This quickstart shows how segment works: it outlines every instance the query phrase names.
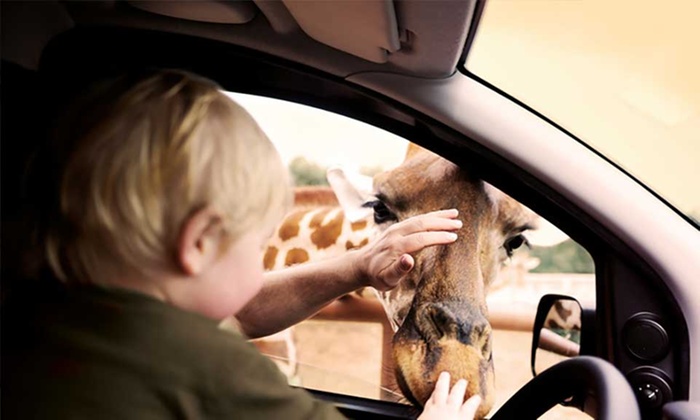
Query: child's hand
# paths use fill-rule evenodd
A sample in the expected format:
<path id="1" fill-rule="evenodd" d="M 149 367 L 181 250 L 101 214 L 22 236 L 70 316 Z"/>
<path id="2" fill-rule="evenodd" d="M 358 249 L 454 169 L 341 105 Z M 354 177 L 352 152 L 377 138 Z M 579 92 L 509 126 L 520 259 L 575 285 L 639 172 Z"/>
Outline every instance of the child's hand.
<path id="1" fill-rule="evenodd" d="M 467 387 L 467 381 L 463 379 L 457 381 L 450 391 L 449 389 L 450 381 L 450 375 L 446 372 L 442 372 L 439 377 L 434 390 L 431 396 L 425 405 L 424 410 L 418 420 L 443 419 L 473 419 L 482 400 L 479 395 L 474 395 L 465 402 L 463 402 Z"/>

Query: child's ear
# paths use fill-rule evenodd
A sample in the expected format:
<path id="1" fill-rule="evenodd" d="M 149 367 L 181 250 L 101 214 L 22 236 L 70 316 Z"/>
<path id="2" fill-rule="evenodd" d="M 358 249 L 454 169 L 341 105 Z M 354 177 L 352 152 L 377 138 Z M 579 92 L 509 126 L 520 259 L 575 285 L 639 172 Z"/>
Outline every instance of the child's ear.
<path id="1" fill-rule="evenodd" d="M 180 234 L 177 251 L 178 261 L 181 268 L 187 275 L 199 275 L 213 262 L 219 257 L 220 249 L 222 245 L 223 233 L 223 228 L 221 214 L 210 208 L 204 208 L 191 215 L 184 223 Z"/>

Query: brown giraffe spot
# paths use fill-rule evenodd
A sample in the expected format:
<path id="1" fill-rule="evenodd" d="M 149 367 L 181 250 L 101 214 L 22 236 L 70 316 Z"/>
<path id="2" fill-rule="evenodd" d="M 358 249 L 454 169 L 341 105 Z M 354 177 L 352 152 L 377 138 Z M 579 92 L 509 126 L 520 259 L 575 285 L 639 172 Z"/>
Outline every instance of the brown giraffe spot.
<path id="1" fill-rule="evenodd" d="M 325 249 L 335 244 L 342 231 L 344 215 L 342 212 L 338 212 L 337 216 L 326 224 L 318 226 L 311 234 L 311 241 L 316 245 L 318 249 Z"/>
<path id="2" fill-rule="evenodd" d="M 285 260 L 285 266 L 289 266 L 305 262 L 309 260 L 309 255 L 307 251 L 303 249 L 299 248 L 293 248 L 288 251 Z"/>
<path id="3" fill-rule="evenodd" d="M 309 223 L 309 227 L 312 229 L 319 227 L 322 223 L 326 216 L 331 210 L 330 208 L 327 208 L 320 211 L 314 215 Z"/>
<path id="4" fill-rule="evenodd" d="M 349 240 L 345 242 L 347 243 L 344 245 L 346 246 L 346 250 L 357 249 L 355 248 L 360 248 L 368 244 L 368 238 L 364 238 L 358 245 L 353 244 L 353 242 Z"/>
<path id="5" fill-rule="evenodd" d="M 269 246 L 266 250 L 263 261 L 265 270 L 270 270 L 274 267 L 277 254 L 278 254 L 278 250 L 277 248 L 273 246 Z"/>
<path id="6" fill-rule="evenodd" d="M 289 216 L 285 218 L 281 226 L 279 227 L 278 234 L 281 240 L 285 241 L 298 235 L 300 229 L 299 222 L 307 212 L 302 210 L 293 213 Z"/>
<path id="7" fill-rule="evenodd" d="M 359 221 L 351 223 L 351 227 L 352 231 L 356 231 L 360 230 L 365 229 L 367 225 L 367 221 L 366 220 L 362 220 L 360 221 Z"/>

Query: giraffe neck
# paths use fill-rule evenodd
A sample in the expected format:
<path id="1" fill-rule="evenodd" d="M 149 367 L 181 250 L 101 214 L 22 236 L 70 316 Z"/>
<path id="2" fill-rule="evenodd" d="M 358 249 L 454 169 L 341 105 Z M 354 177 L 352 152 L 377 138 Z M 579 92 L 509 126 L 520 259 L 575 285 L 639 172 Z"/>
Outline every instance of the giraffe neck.
<path id="1" fill-rule="evenodd" d="M 268 243 L 264 258 L 264 270 L 275 270 L 301 263 L 319 260 L 339 255 L 353 249 L 361 247 L 368 243 L 373 230 L 369 220 L 362 220 L 353 223 L 346 219 L 343 210 L 337 206 L 323 206 L 311 208 L 297 208 L 285 217 Z"/>

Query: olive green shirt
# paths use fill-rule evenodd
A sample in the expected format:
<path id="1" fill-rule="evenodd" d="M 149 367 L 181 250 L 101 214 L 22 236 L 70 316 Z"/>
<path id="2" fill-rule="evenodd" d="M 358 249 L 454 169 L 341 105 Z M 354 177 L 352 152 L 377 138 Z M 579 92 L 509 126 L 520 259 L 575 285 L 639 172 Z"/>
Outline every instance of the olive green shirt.
<path id="1" fill-rule="evenodd" d="M 216 322 L 196 314 L 183 311 L 147 296 L 126 291 L 85 287 L 63 291 L 19 311 L 3 311 L 3 334 L 2 409 L 4 418 L 101 419 L 317 419 L 343 418 L 333 407 L 314 399 L 304 390 L 291 388 L 276 366 L 261 354 L 240 335 L 218 329 Z"/>

